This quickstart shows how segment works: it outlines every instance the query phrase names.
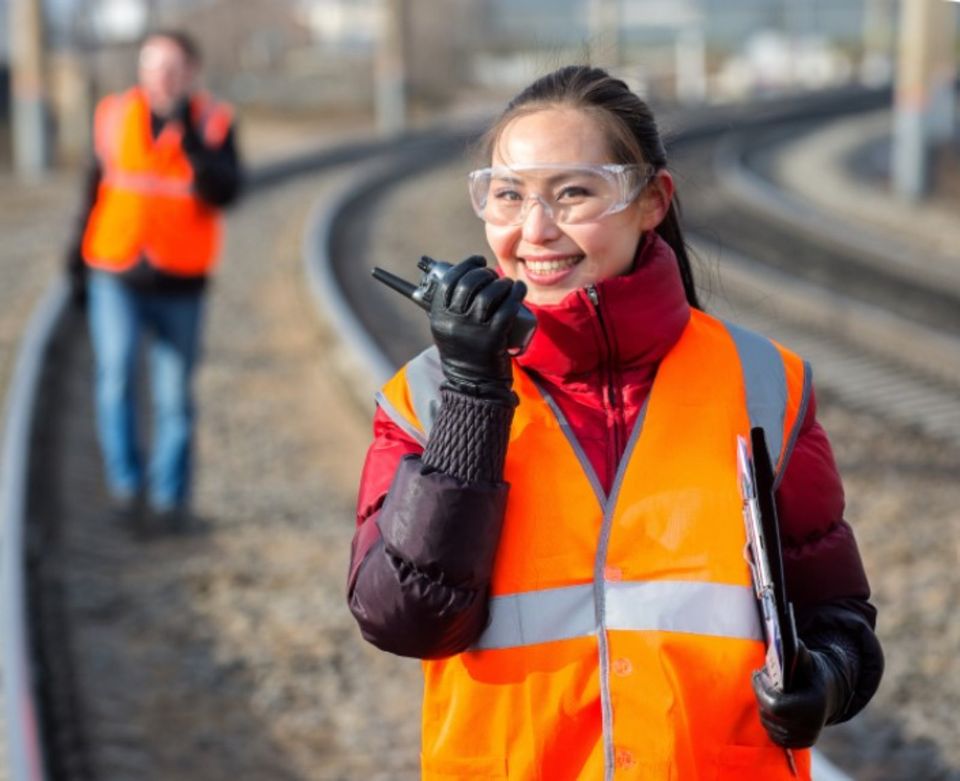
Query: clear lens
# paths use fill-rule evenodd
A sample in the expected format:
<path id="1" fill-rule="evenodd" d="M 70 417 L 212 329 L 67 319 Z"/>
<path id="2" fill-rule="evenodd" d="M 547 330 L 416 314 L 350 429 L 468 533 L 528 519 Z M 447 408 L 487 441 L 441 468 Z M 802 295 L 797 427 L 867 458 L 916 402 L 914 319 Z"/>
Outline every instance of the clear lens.
<path id="1" fill-rule="evenodd" d="M 538 203 L 550 218 L 561 224 L 575 224 L 595 221 L 605 216 L 622 210 L 635 198 L 650 179 L 651 170 L 648 166 L 626 165 L 590 165 L 576 166 L 543 164 L 526 166 L 483 168 L 469 174 L 469 186 L 472 204 L 477 215 L 487 223 L 504 226 L 522 224 L 533 205 Z"/>

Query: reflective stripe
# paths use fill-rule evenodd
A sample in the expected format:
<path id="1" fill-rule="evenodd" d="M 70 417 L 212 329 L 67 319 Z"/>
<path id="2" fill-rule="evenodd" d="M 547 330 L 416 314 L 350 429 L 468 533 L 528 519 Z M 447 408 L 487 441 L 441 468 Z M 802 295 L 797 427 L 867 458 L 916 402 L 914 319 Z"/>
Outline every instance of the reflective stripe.
<path id="1" fill-rule="evenodd" d="M 104 173 L 103 182 L 115 188 L 150 195 L 162 195 L 174 197 L 193 198 L 192 186 L 189 181 L 174 180 L 150 174 L 140 174 L 130 173 L 114 170 L 109 170 Z"/>
<path id="2" fill-rule="evenodd" d="M 573 638 L 594 634 L 596 630 L 596 619 L 592 584 L 579 585 L 492 597 L 489 603 L 489 624 L 473 648 L 479 650 L 516 647 Z"/>
<path id="3" fill-rule="evenodd" d="M 730 638 L 760 640 L 762 635 L 754 592 L 751 587 L 707 582 L 683 581 L 638 581 L 607 583 L 606 620 L 608 629 L 679 632 Z"/>
<path id="4" fill-rule="evenodd" d="M 788 397 L 785 368 L 779 351 L 769 339 L 735 324 L 723 322 L 733 339 L 741 362 L 746 392 L 747 408 L 751 427 L 759 426 L 764 429 L 771 460 L 775 465 L 781 462 L 783 443 L 783 425 Z"/>
<path id="5" fill-rule="evenodd" d="M 428 438 L 441 404 L 440 386 L 444 379 L 437 348 L 433 346 L 423 351 L 409 362 L 406 367 L 406 380 L 414 412 Z"/>
<path id="6" fill-rule="evenodd" d="M 739 639 L 760 640 L 762 636 L 754 594 L 750 587 L 706 582 L 678 581 L 635 581 L 631 582 L 604 582 L 605 628 L 611 630 L 677 632 Z M 493 597 L 489 603 L 490 622 L 472 650 L 504 649 L 596 635 L 598 630 L 593 583 Z"/>

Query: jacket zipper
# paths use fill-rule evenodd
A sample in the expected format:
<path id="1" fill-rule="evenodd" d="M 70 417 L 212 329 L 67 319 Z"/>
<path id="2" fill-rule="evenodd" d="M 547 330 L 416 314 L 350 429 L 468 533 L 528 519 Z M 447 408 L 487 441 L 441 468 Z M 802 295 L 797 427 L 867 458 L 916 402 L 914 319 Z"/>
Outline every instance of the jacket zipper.
<path id="1" fill-rule="evenodd" d="M 598 291 L 594 285 L 589 285 L 585 289 L 587 295 L 593 305 L 603 337 L 606 353 L 604 387 L 601 394 L 607 404 L 608 414 L 613 419 L 613 451 L 614 457 L 610 474 L 611 482 L 610 489 L 613 490 L 612 481 L 619 464 L 619 460 L 622 456 L 623 421 L 620 412 L 622 407 L 617 390 L 613 352 L 610 337 L 605 322 L 600 304 Z"/>

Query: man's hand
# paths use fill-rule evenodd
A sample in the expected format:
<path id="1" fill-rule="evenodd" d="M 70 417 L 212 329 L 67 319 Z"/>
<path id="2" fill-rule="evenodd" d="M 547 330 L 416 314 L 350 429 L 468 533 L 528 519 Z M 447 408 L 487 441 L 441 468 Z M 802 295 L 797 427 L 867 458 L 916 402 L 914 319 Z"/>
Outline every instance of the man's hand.
<path id="1" fill-rule="evenodd" d="M 440 281 L 431 303 L 430 316 L 431 331 L 439 352 L 448 387 L 470 395 L 497 399 L 513 403 L 511 358 L 508 353 L 508 336 L 526 291 L 525 283 L 497 277 L 481 256 L 472 256 L 449 269 Z"/>

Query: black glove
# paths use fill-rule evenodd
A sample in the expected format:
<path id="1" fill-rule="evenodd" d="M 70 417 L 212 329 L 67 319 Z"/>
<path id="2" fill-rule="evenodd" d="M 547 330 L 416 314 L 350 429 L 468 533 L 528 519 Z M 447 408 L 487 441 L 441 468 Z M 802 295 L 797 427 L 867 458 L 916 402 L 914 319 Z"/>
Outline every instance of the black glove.
<path id="1" fill-rule="evenodd" d="M 438 348 L 447 387 L 472 396 L 503 401 L 512 405 L 516 403 L 512 389 L 512 366 L 507 347 L 509 333 L 526 291 L 524 282 L 499 277 L 487 267 L 484 257 L 472 256 L 449 269 L 440 281 L 431 302 L 430 317 L 431 332 Z"/>
<path id="2" fill-rule="evenodd" d="M 789 692 L 775 690 L 765 669 L 754 672 L 753 687 L 759 704 L 761 721 L 772 741 L 783 748 L 807 748 L 815 743 L 824 725 L 839 720 L 849 703 L 857 681 L 859 662 L 856 648 L 839 636 L 816 639 L 817 647 L 808 649 L 801 640 L 799 644 L 795 670 Z"/>

